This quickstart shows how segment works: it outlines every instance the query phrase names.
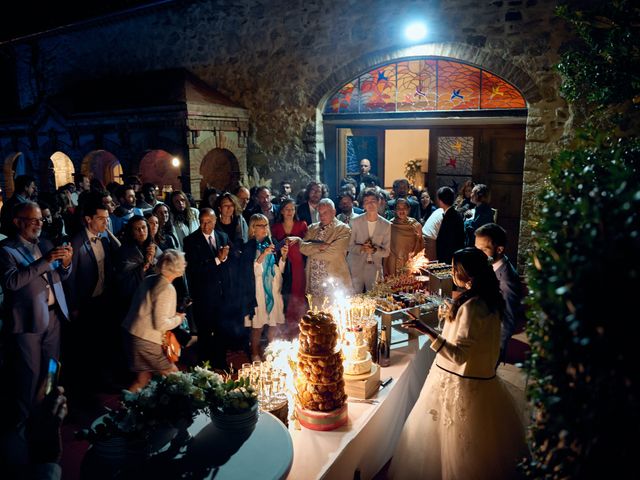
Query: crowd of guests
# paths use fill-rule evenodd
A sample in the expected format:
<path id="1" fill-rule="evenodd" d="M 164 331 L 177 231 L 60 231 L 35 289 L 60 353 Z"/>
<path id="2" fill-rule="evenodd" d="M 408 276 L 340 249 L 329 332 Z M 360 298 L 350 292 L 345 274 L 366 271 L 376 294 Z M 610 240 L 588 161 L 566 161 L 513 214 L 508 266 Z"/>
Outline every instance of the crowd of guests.
<path id="1" fill-rule="evenodd" d="M 254 360 L 260 359 L 265 339 L 297 337 L 297 322 L 312 301 L 321 305 L 324 296 L 367 292 L 379 278 L 400 273 L 411 258 L 423 250 L 428 258 L 451 264 L 455 252 L 466 246 L 480 248 L 492 261 L 508 305 L 502 325 L 501 359 L 507 342 L 521 320 L 519 278 L 504 253 L 506 234 L 495 222 L 487 185 L 464 183 L 457 198 L 450 186 L 437 189 L 434 202 L 427 191 L 413 191 L 405 178 L 394 181 L 391 192 L 383 189 L 378 178 L 370 174 L 370 160 L 360 161 L 360 176 L 344 178 L 334 202 L 326 185 L 312 181 L 294 197 L 290 182 L 282 182 L 277 193 L 265 186 L 250 189 L 240 185 L 229 193 L 207 188 L 199 205 L 185 192 L 173 191 L 160 200 L 157 186 L 128 177 L 127 183 L 104 186 L 83 176 L 53 194 L 38 195 L 34 177 L 20 176 L 15 180 L 15 194 L 2 206 L 0 230 L 7 238 L 0 247 L 0 271 L 5 309 L 2 342 L 3 376 L 9 383 L 8 407 L 15 425 L 25 421 L 42 396 L 38 389 L 44 375 L 43 365 L 49 357 L 62 359 L 68 396 L 79 400 L 107 384 L 138 390 L 155 374 L 176 370 L 163 353 L 164 332 L 173 330 L 183 346 L 182 364 L 207 363 L 215 369 L 228 370 L 227 353 L 242 349 Z"/>

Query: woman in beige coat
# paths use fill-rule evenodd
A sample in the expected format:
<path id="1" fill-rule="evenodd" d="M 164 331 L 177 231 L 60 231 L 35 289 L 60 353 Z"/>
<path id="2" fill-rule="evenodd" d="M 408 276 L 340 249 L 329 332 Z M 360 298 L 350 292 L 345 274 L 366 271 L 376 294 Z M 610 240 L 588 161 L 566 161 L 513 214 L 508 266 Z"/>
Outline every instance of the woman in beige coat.
<path id="1" fill-rule="evenodd" d="M 172 284 L 173 280 L 184 274 L 186 264 L 183 253 L 170 248 L 159 257 L 156 268 L 159 274 L 146 277 L 136 292 L 128 313 L 122 325 L 126 332 L 125 342 L 130 370 L 136 374 L 136 378 L 130 387 L 129 391 L 136 391 L 144 387 L 149 381 L 154 373 L 166 374 L 173 371 L 177 371 L 175 364 L 169 362 L 162 349 L 162 342 L 165 332 L 179 326 L 185 318 L 185 314 L 176 312 L 177 300 L 176 291 Z"/>

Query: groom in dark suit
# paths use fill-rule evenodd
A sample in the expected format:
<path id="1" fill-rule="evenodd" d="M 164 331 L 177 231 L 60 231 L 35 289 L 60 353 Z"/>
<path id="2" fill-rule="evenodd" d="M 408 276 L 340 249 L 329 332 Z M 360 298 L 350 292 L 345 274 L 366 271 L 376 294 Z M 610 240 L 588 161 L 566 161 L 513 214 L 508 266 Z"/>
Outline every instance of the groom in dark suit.
<path id="1" fill-rule="evenodd" d="M 71 359 L 66 370 L 70 381 L 68 388 L 78 387 L 78 392 L 86 393 L 88 383 L 98 380 L 98 372 L 107 380 L 116 364 L 121 338 L 120 319 L 111 316 L 110 296 L 114 273 L 113 260 L 117 247 L 110 237 L 102 235 L 106 232 L 110 213 L 99 196 L 91 196 L 82 207 L 83 213 L 82 221 L 83 227 L 70 239 L 74 254 L 71 273 L 64 284 L 72 322 L 63 343 L 63 357 Z"/>
<path id="2" fill-rule="evenodd" d="M 522 330 L 526 322 L 523 303 L 524 289 L 517 272 L 504 253 L 507 239 L 506 230 L 494 223 L 488 223 L 477 229 L 475 233 L 475 247 L 481 250 L 488 256 L 498 280 L 501 292 L 505 302 L 505 309 L 502 321 L 501 338 L 500 362 L 504 362 L 509 341 L 512 335 Z"/>
<path id="3" fill-rule="evenodd" d="M 226 369 L 226 351 L 228 340 L 222 331 L 224 304 L 228 299 L 230 287 L 227 260 L 230 248 L 228 237 L 224 232 L 215 230 L 216 216 L 212 209 L 206 208 L 199 213 L 200 228 L 184 239 L 184 248 L 187 264 L 186 271 L 188 286 L 193 302 L 194 319 L 198 330 L 198 362 L 209 360 L 213 368 Z"/>
<path id="4" fill-rule="evenodd" d="M 7 314 L 5 331 L 8 384 L 4 385 L 3 394 L 9 402 L 11 411 L 3 415 L 4 419 L 12 422 L 12 427 L 24 421 L 34 406 L 42 400 L 42 394 L 38 390 L 46 375 L 49 358 L 58 359 L 60 350 L 60 321 L 68 318 L 67 304 L 61 281 L 70 275 L 73 252 L 72 246 L 55 247 L 47 240 L 39 239 L 43 224 L 42 214 L 38 204 L 28 201 L 16 206 L 13 213 L 13 221 L 18 233 L 13 237 L 4 241 L 0 250 L 0 272 L 5 298 L 5 310 Z"/>

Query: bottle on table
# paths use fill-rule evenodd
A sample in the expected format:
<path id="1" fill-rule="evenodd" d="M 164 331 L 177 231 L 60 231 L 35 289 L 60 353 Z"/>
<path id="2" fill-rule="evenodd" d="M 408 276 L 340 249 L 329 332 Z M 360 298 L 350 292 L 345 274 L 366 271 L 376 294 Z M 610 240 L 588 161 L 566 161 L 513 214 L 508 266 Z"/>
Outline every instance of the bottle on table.
<path id="1" fill-rule="evenodd" d="M 387 333 L 386 327 L 382 325 L 380 333 L 380 338 L 378 348 L 378 362 L 381 367 L 388 367 L 390 364 L 390 344 L 389 339 Z"/>

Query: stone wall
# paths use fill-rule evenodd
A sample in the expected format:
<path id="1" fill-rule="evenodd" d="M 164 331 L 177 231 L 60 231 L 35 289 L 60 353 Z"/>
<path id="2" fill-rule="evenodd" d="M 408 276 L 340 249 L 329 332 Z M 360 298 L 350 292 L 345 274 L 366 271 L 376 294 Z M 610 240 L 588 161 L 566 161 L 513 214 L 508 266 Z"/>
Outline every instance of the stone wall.
<path id="1" fill-rule="evenodd" d="M 559 80 L 553 70 L 564 33 L 563 23 L 552 14 L 556 1 L 546 0 L 477 1 L 473 0 L 422 1 L 306 0 L 244 1 L 214 0 L 178 2 L 148 9 L 130 17 L 97 22 L 15 47 L 19 55 L 20 97 L 23 106 L 76 80 L 111 74 L 185 67 L 250 112 L 250 129 L 247 144 L 247 167 L 257 166 L 277 184 L 281 178 L 292 178 L 297 188 L 312 178 L 322 178 L 322 127 L 319 112 L 331 91 L 377 63 L 402 55 L 429 53 L 468 61 L 496 73 L 520 88 L 527 99 L 529 110 L 525 164 L 520 254 L 524 254 L 530 242 L 533 198 L 544 181 L 548 160 L 558 148 L 569 113 L 558 93 Z M 430 26 L 431 34 L 424 47 L 411 48 L 403 42 L 402 31 L 407 21 L 422 16 Z"/>

